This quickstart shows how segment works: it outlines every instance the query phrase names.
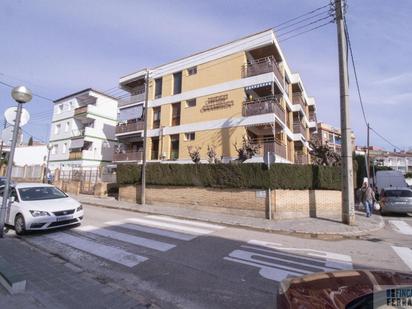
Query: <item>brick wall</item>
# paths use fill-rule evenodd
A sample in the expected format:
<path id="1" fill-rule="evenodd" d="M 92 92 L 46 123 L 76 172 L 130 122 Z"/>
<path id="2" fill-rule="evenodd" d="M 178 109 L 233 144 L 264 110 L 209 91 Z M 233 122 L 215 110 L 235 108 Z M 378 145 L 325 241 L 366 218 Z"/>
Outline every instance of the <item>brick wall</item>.
<path id="1" fill-rule="evenodd" d="M 263 192 L 259 190 L 227 189 L 192 187 L 152 186 L 146 188 L 146 200 L 147 204 L 169 204 L 175 207 L 184 207 L 216 212 L 237 214 L 246 216 L 263 218 L 267 217 L 268 200 L 264 195 L 258 194 Z M 315 190 L 274 190 L 272 193 L 272 213 L 274 219 L 300 218 L 307 217 L 332 217 L 339 216 L 341 212 L 341 191 Z M 119 199 L 124 201 L 133 202 L 140 202 L 140 193 L 135 186 L 121 186 L 119 189 Z"/>
<path id="2" fill-rule="evenodd" d="M 340 216 L 341 212 L 341 191 L 319 190 L 274 190 L 272 193 L 273 209 L 273 218 L 279 219 L 292 218 L 317 217 L 331 217 Z"/>

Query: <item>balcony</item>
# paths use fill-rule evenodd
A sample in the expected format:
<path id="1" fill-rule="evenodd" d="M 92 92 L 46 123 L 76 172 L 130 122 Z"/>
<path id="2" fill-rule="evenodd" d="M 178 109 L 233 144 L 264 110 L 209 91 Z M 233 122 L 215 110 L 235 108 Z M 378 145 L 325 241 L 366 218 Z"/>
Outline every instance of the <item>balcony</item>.
<path id="1" fill-rule="evenodd" d="M 299 151 L 295 153 L 295 164 L 309 164 L 308 156 L 302 152 L 300 151 Z"/>
<path id="2" fill-rule="evenodd" d="M 293 126 L 293 133 L 300 134 L 302 134 L 305 138 L 306 136 L 306 128 L 304 126 L 301 122 L 297 122 L 299 123 L 294 123 Z"/>
<path id="3" fill-rule="evenodd" d="M 122 123 L 118 124 L 116 127 L 116 134 L 126 133 L 144 130 L 144 121 L 136 121 L 138 122 Z"/>
<path id="4" fill-rule="evenodd" d="M 141 102 L 145 100 L 145 96 L 146 92 L 145 93 L 145 88 L 144 86 L 134 91 L 133 91 L 132 95 L 128 97 L 119 99 L 118 103 L 118 107 L 121 107 L 126 106 L 132 104 Z"/>
<path id="5" fill-rule="evenodd" d="M 243 105 L 243 116 L 249 116 L 265 114 L 270 113 L 275 113 L 278 118 L 284 122 L 285 118 L 285 112 L 284 108 L 280 104 L 281 96 L 267 96 L 251 101 L 245 101 Z"/>
<path id="6" fill-rule="evenodd" d="M 277 62 L 273 56 L 270 56 L 258 59 L 249 61 L 244 65 L 242 67 L 242 78 L 250 77 L 271 72 L 273 72 L 281 85 L 284 86 L 284 80 Z"/>
<path id="7" fill-rule="evenodd" d="M 142 161 L 143 157 L 143 152 L 141 151 L 129 151 L 131 152 L 114 153 L 113 156 L 113 162 L 130 161 Z"/>
<path id="8" fill-rule="evenodd" d="M 315 122 L 316 124 L 317 120 L 316 113 L 314 112 L 309 112 L 309 121 L 311 122 Z"/>
<path id="9" fill-rule="evenodd" d="M 260 157 L 266 155 L 266 153 L 271 152 L 276 154 L 276 155 L 286 159 L 286 155 L 287 151 L 286 146 L 280 141 L 274 138 L 256 138 L 251 140 L 252 143 L 260 145 L 259 153 Z"/>
<path id="10" fill-rule="evenodd" d="M 294 93 L 292 97 L 292 100 L 293 104 L 297 104 L 301 105 L 304 112 L 306 111 L 305 108 L 305 102 L 301 93 Z"/>
<path id="11" fill-rule="evenodd" d="M 88 150 L 76 150 L 74 151 L 70 151 L 69 154 L 69 160 L 80 160 L 84 159 L 95 160 L 100 160 L 102 159 L 102 155 L 99 153 L 94 151 Z"/>
<path id="12" fill-rule="evenodd" d="M 79 118 L 87 118 L 89 113 L 99 113 L 97 107 L 94 105 L 89 104 L 89 105 L 82 106 L 75 109 L 74 110 L 74 117 Z"/>
<path id="13" fill-rule="evenodd" d="M 82 106 L 75 109 L 74 112 L 74 116 L 77 116 L 81 114 L 87 113 L 87 107 L 89 106 L 85 105 L 87 106 Z"/>

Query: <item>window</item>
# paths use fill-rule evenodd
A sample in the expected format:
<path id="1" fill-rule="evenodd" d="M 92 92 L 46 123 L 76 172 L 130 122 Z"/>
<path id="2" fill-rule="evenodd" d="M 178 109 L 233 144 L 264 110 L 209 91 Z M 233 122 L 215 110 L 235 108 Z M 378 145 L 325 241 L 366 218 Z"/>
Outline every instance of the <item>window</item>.
<path id="1" fill-rule="evenodd" d="M 180 125 L 180 118 L 181 110 L 181 106 L 180 102 L 178 103 L 176 103 L 172 104 L 172 126 L 175 126 Z"/>
<path id="2" fill-rule="evenodd" d="M 155 99 L 160 98 L 162 95 L 162 78 L 159 78 L 155 79 Z"/>
<path id="3" fill-rule="evenodd" d="M 173 92 L 174 96 L 176 94 L 180 94 L 182 91 L 182 72 L 176 72 L 178 73 L 174 73 L 173 76 L 174 83 Z"/>
<path id="4" fill-rule="evenodd" d="M 52 150 L 52 154 L 57 154 L 58 147 L 57 143 L 56 145 L 53 145 Z"/>
<path id="5" fill-rule="evenodd" d="M 191 76 L 189 75 L 193 75 L 197 74 L 197 66 L 193 66 L 195 67 L 188 68 L 187 71 L 188 75 Z"/>
<path id="6" fill-rule="evenodd" d="M 58 189 L 54 187 L 29 187 L 27 188 L 23 188 L 19 189 L 20 196 L 23 201 L 48 200 L 51 199 L 67 198 L 67 195 Z"/>
<path id="7" fill-rule="evenodd" d="M 170 148 L 171 150 L 170 155 L 170 159 L 173 160 L 177 160 L 179 156 L 179 135 L 177 134 L 175 135 L 171 135 L 171 143 Z"/>
<path id="8" fill-rule="evenodd" d="M 188 132 L 190 133 L 185 133 L 185 141 L 194 141 L 195 139 L 195 132 Z"/>
<path id="9" fill-rule="evenodd" d="M 19 202 L 19 201 L 16 190 L 13 188 L 12 190 L 11 188 L 10 197 L 14 197 L 15 202 Z"/>
<path id="10" fill-rule="evenodd" d="M 193 99 L 187 100 L 186 102 L 186 106 L 187 108 L 191 107 L 195 107 L 196 105 L 196 100 L 195 98 Z"/>
<path id="11" fill-rule="evenodd" d="M 55 127 L 54 134 L 59 134 L 60 133 L 61 125 L 62 124 L 57 124 Z"/>
<path id="12" fill-rule="evenodd" d="M 59 104 L 57 107 L 57 114 L 58 114 L 62 113 L 63 109 L 63 104 Z"/>
<path id="13" fill-rule="evenodd" d="M 70 127 L 70 123 L 68 120 L 65 125 L 65 132 L 68 132 Z"/>
<path id="14" fill-rule="evenodd" d="M 72 110 L 73 106 L 73 102 L 71 100 L 68 104 L 68 109 L 69 111 Z"/>
<path id="15" fill-rule="evenodd" d="M 64 143 L 62 149 L 62 153 L 66 153 L 67 149 L 67 143 Z"/>
<path id="16" fill-rule="evenodd" d="M 152 124 L 153 129 L 159 128 L 160 126 L 161 107 L 157 107 L 153 108 L 153 126 Z"/>

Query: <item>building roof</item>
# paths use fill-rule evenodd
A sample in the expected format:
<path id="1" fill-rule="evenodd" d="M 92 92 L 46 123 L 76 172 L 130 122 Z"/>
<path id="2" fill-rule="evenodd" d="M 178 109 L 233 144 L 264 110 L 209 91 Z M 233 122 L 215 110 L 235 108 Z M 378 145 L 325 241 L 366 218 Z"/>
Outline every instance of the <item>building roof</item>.
<path id="1" fill-rule="evenodd" d="M 192 54 L 184 57 L 179 58 L 169 62 L 156 66 L 149 70 L 155 70 L 186 59 L 198 56 L 202 54 L 208 53 L 214 50 L 224 47 L 228 45 L 234 44 L 243 40 L 266 33 L 270 32 L 271 35 L 275 36 L 275 34 L 272 28 L 270 28 L 265 30 L 248 35 L 232 41 L 201 51 Z M 144 73 L 147 69 L 142 69 L 129 74 L 124 75 L 120 78 L 120 82 L 125 79 L 132 79 L 138 77 L 142 77 Z M 280 54 L 283 56 L 282 52 L 280 50 Z M 244 50 L 248 49 L 246 46 Z M 207 61 L 203 61 L 205 62 L 209 61 L 208 59 Z M 279 48 L 279 46 L 276 47 Z"/>
<path id="2" fill-rule="evenodd" d="M 101 91 L 97 90 L 93 88 L 86 88 L 86 89 L 70 94 L 60 98 L 53 101 L 55 103 L 62 101 L 71 97 L 74 97 L 90 91 L 95 92 L 99 94 L 115 100 L 117 100 L 118 99 L 105 93 Z"/>

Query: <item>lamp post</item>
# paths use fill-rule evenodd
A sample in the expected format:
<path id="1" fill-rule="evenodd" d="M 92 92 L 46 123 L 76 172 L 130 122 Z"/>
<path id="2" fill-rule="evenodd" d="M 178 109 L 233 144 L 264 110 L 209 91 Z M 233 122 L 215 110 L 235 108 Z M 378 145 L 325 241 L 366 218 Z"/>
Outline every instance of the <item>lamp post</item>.
<path id="1" fill-rule="evenodd" d="M 24 86 L 18 86 L 13 89 L 11 95 L 17 103 L 17 107 L 16 118 L 15 117 L 13 132 L 8 161 L 7 167 L 5 187 L 4 188 L 2 204 L 0 210 L 0 237 L 2 238 L 4 234 L 4 229 L 5 219 L 8 207 L 9 193 L 14 155 L 15 150 L 20 126 L 20 121 L 23 105 L 25 103 L 29 102 L 32 98 L 32 94 L 30 90 Z"/>
<path id="2" fill-rule="evenodd" d="M 43 181 L 44 183 L 48 182 L 48 178 L 47 176 L 49 172 L 49 168 L 50 154 L 53 147 L 53 146 L 50 142 L 47 146 L 48 153 L 47 158 L 46 166 L 43 179 L 44 179 Z"/>

